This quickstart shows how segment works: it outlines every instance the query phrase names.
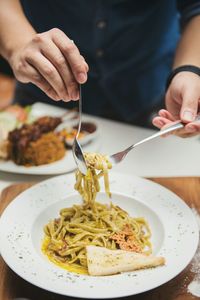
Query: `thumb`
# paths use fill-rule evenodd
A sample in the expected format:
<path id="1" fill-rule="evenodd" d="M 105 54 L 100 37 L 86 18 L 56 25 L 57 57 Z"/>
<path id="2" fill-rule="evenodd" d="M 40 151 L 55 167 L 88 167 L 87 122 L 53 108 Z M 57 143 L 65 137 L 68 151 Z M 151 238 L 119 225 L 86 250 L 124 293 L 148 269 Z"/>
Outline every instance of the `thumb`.
<path id="1" fill-rule="evenodd" d="M 197 89 L 196 92 L 193 88 L 193 90 L 189 90 L 187 89 L 182 95 L 182 104 L 180 114 L 181 121 L 185 122 L 186 123 L 194 121 L 195 118 L 197 114 L 198 108 L 199 95 L 199 91 Z"/>

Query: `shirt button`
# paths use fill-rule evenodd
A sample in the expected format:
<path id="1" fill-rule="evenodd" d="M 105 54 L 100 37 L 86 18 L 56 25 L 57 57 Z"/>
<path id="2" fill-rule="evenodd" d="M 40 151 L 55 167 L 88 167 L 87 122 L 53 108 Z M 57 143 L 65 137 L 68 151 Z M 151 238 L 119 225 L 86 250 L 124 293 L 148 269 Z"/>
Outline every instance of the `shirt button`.
<path id="1" fill-rule="evenodd" d="M 96 55 L 99 59 L 100 58 L 104 56 L 104 50 L 102 49 L 97 49 L 96 51 Z"/>
<path id="2" fill-rule="evenodd" d="M 104 29 L 105 28 L 107 24 L 105 20 L 99 20 L 97 23 L 97 28 L 102 29 Z"/>

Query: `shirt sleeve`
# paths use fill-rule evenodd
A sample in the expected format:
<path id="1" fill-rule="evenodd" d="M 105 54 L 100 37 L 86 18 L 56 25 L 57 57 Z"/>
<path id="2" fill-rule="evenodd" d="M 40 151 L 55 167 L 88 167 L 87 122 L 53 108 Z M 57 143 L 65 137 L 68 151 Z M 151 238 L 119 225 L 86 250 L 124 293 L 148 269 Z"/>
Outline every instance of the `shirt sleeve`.
<path id="1" fill-rule="evenodd" d="M 192 18 L 198 15 L 200 15 L 200 0 L 177 0 L 177 7 L 180 14 L 180 22 L 182 28 L 191 18 Z"/>

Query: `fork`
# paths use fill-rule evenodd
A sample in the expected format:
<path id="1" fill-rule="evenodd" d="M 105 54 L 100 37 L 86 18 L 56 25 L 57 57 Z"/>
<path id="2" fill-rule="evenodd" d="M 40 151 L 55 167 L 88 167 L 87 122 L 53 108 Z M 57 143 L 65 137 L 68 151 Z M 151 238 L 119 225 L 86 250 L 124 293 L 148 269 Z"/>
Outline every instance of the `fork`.
<path id="1" fill-rule="evenodd" d="M 82 174 L 86 175 L 87 171 L 87 167 L 86 163 L 81 146 L 79 142 L 78 141 L 78 137 L 80 132 L 82 119 L 82 95 L 81 84 L 79 87 L 79 112 L 78 119 L 79 117 L 78 128 L 77 133 L 73 143 L 72 150 L 73 156 L 75 161 L 78 168 Z"/>
<path id="2" fill-rule="evenodd" d="M 130 146 L 124 150 L 116 153 L 112 155 L 108 156 L 108 159 L 111 163 L 113 165 L 120 163 L 132 149 L 140 145 L 153 139 L 163 135 L 179 129 L 184 128 L 185 125 L 181 122 L 177 122 L 179 123 L 174 124 L 167 128 L 159 131 L 156 133 L 140 141 Z M 200 121 L 200 115 L 198 115 L 195 120 L 196 121 Z"/>

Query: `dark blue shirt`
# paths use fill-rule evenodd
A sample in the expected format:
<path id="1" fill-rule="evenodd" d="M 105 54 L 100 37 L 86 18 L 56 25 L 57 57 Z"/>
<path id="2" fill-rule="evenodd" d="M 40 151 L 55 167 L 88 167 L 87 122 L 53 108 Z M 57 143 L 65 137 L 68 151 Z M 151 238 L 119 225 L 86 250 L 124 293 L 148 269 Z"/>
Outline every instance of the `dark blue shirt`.
<path id="1" fill-rule="evenodd" d="M 98 115 L 105 115 L 109 111 L 126 121 L 132 121 L 141 112 L 149 109 L 156 104 L 164 93 L 165 83 L 171 67 L 174 53 L 179 36 L 179 15 L 181 11 L 182 24 L 199 12 L 199 1 L 151 0 L 64 0 L 48 0 L 44 1 L 38 0 L 21 0 L 25 13 L 37 32 L 43 32 L 55 27 L 64 31 L 77 45 L 90 67 L 88 83 L 85 84 L 83 92 L 84 98 L 84 111 Z M 47 99 L 40 90 L 30 84 L 23 87 L 35 95 L 36 100 Z"/>

